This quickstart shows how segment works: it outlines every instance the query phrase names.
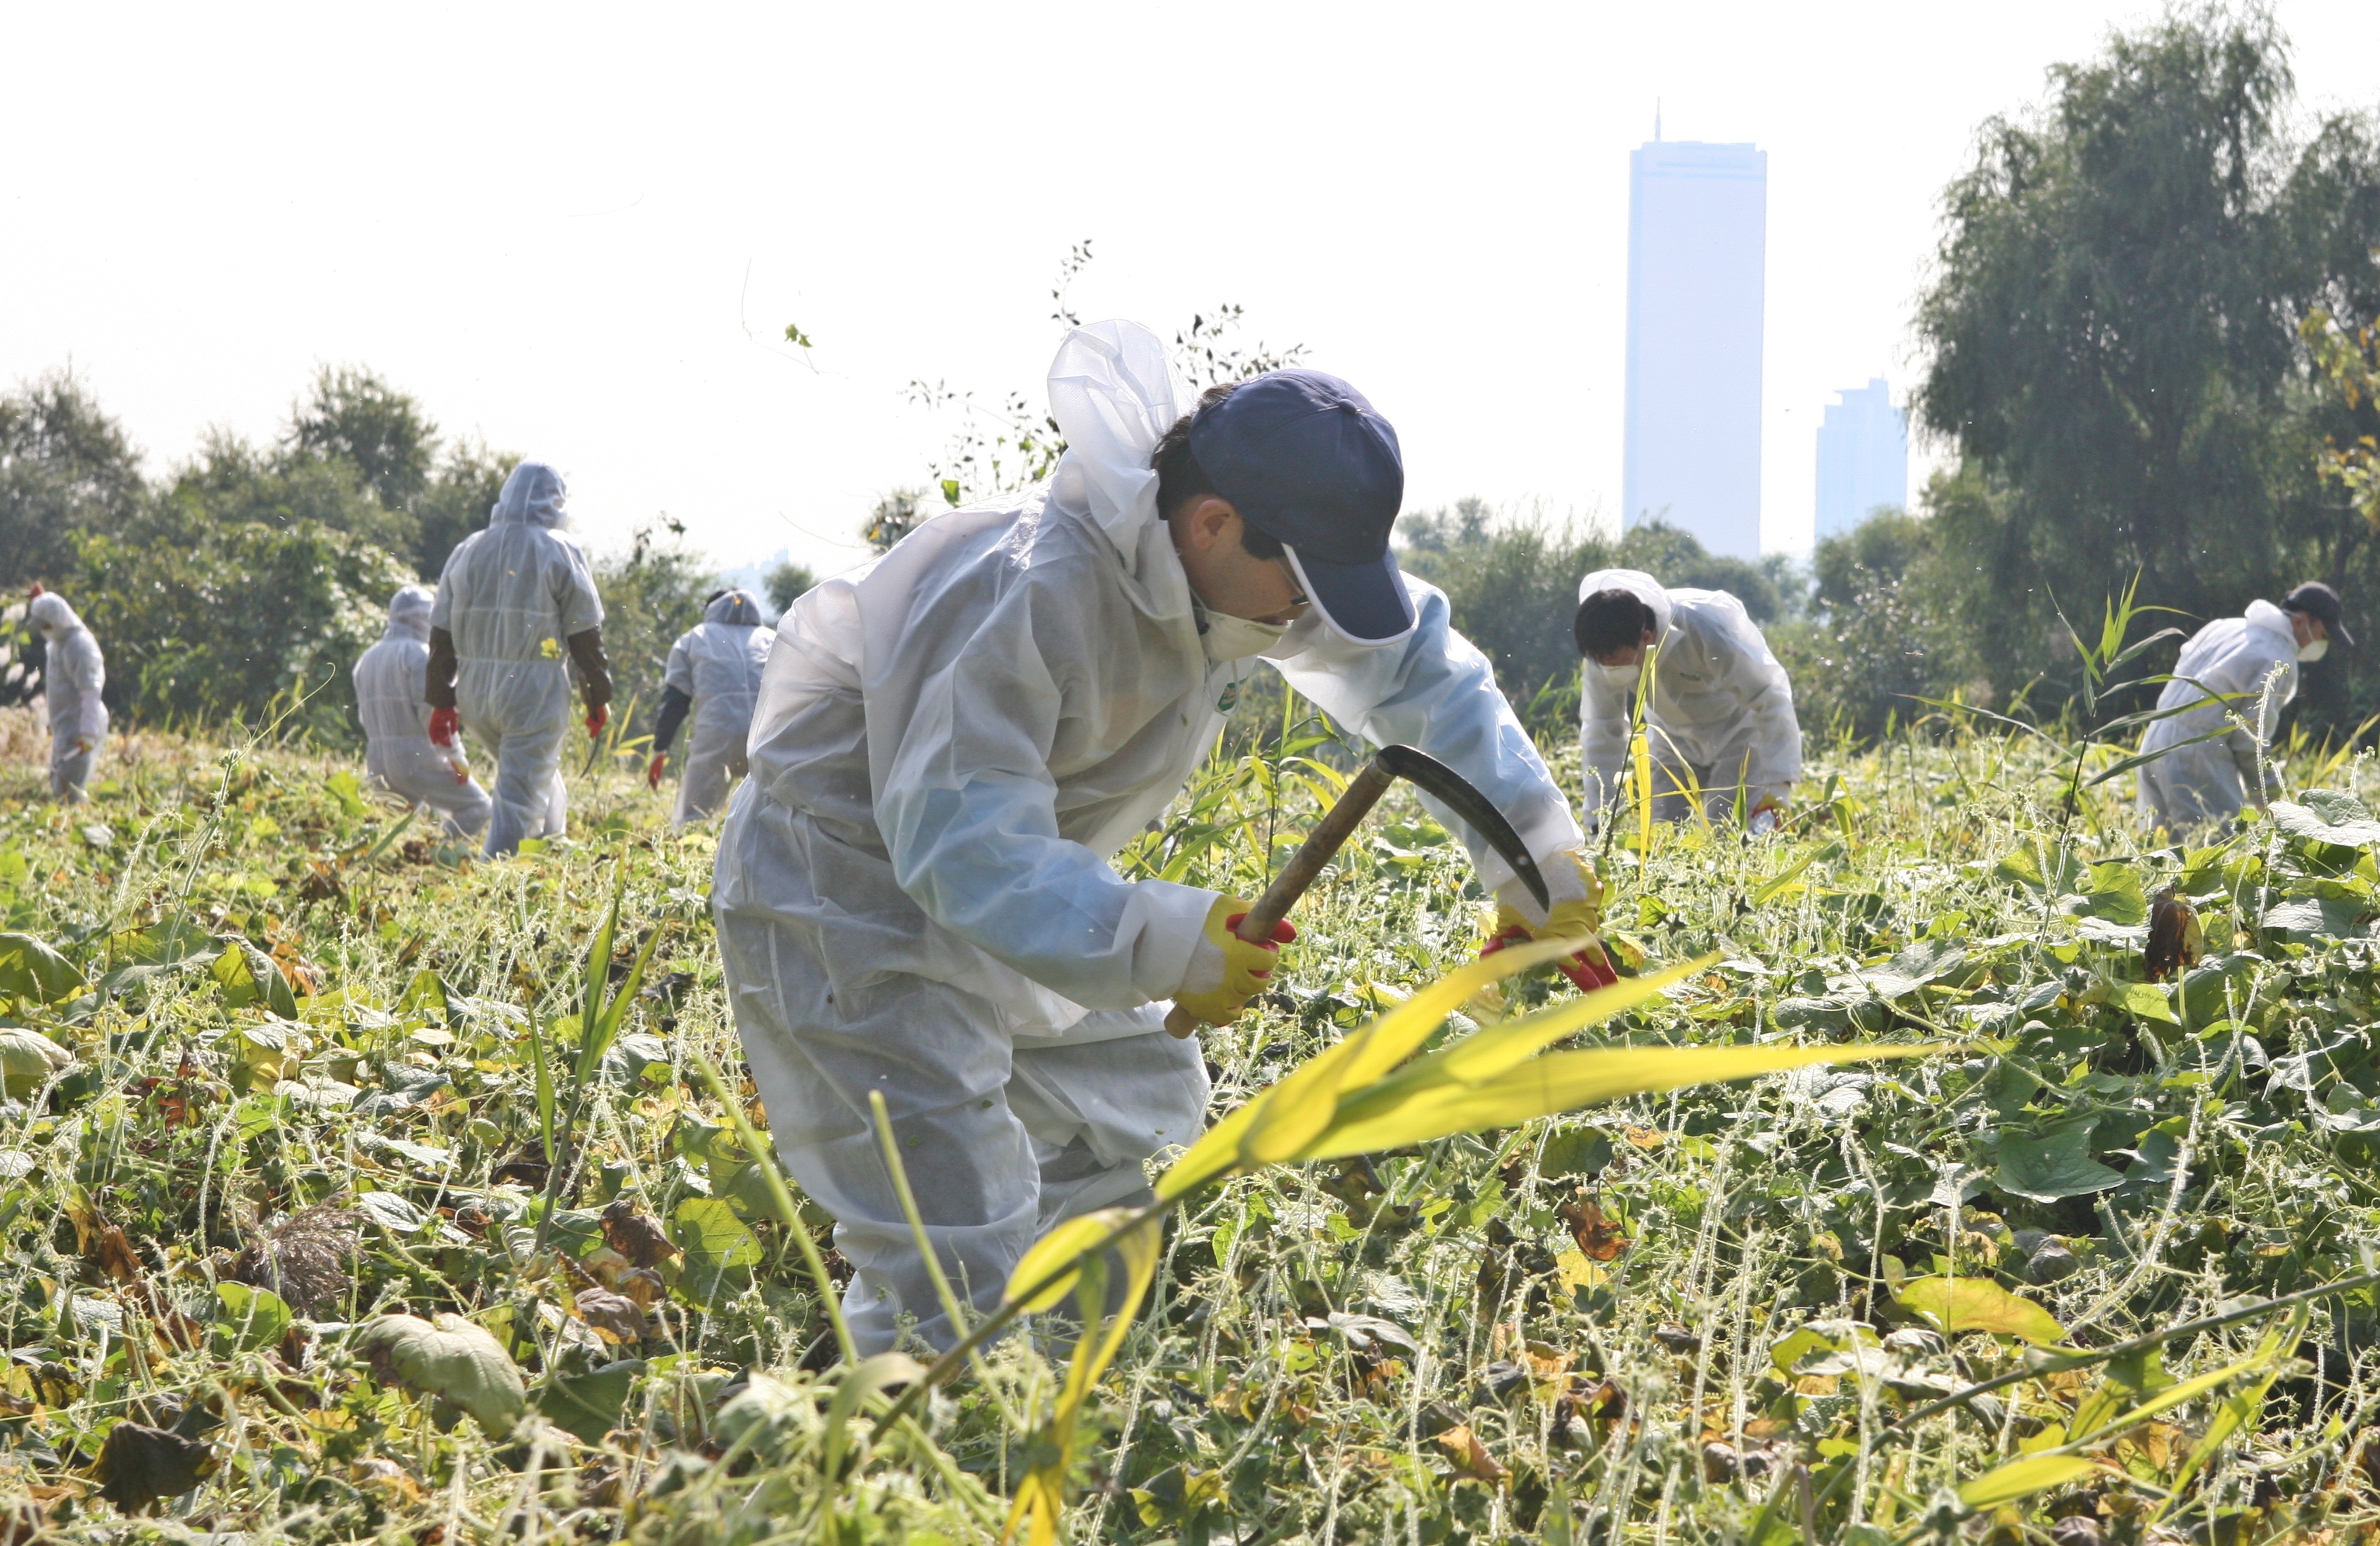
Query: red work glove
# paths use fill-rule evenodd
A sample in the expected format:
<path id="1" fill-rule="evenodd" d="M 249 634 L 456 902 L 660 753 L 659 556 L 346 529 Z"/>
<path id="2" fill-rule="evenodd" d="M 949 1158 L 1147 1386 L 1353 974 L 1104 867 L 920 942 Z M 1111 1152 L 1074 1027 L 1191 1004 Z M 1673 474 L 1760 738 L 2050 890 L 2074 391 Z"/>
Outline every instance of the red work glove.
<path id="1" fill-rule="evenodd" d="M 433 709 L 429 722 L 429 736 L 433 743 L 442 747 L 451 748 L 461 726 L 458 711 L 452 707 Z"/>
<path id="2" fill-rule="evenodd" d="M 585 722 L 590 739 L 599 736 L 608 722 L 608 710 L 606 705 L 597 704 L 589 708 Z"/>
<path id="3" fill-rule="evenodd" d="M 650 761 L 646 775 L 650 788 L 657 790 L 663 774 L 667 753 L 663 752 L 656 752 Z"/>
<path id="4" fill-rule="evenodd" d="M 1555 937 L 1587 937 L 1597 942 L 1554 963 L 1582 992 L 1592 992 L 1618 981 L 1599 942 L 1603 885 L 1590 865 L 1576 850 L 1563 850 L 1548 860 L 1547 883 L 1552 894 L 1550 909 L 1541 921 L 1532 921 L 1536 903 L 1517 894 L 1517 881 L 1498 888 L 1500 904 L 1491 936 L 1481 951 L 1482 958 L 1503 948 L 1547 934 Z"/>
<path id="5" fill-rule="evenodd" d="M 1591 992 L 1615 984 L 1620 980 L 1599 946 L 1588 946 L 1568 956 L 1558 959 L 1554 964 L 1581 992 Z M 1511 945 L 1527 943 L 1535 936 L 1524 926 L 1514 926 L 1497 933 L 1483 945 L 1479 956 L 1483 959 Z"/>

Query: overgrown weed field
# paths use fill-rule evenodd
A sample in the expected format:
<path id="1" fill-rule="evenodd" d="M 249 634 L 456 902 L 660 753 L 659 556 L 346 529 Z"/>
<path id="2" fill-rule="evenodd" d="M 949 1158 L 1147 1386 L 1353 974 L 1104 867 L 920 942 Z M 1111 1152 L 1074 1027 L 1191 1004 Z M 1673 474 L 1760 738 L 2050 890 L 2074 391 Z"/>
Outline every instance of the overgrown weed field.
<path id="1" fill-rule="evenodd" d="M 1200 1541 L 2361 1540 L 2375 1521 L 2371 1244 L 2380 1230 L 2380 828 L 2353 797 L 2363 762 L 2291 768 L 2325 787 L 2228 837 L 2153 848 L 2105 784 L 2069 802 L 2074 762 L 2042 740 L 1957 732 L 1818 761 L 1793 830 L 1773 840 L 1622 822 L 1601 846 L 1612 943 L 1632 973 L 1715 956 L 1651 1003 L 1585 1032 L 1586 1043 L 1928 1042 L 1929 1055 L 1693 1089 L 1366 1158 L 1269 1169 L 1205 1194 L 1170 1222 L 1152 1295 L 1087 1405 L 1065 1524 L 1075 1540 Z M 486 865 L 358 786 L 351 756 L 138 736 L 115 742 L 91 805 L 48 806 L 30 759 L 0 767 L 0 990 L 8 1101 L 0 1109 L 0 1538 L 247 1540 L 975 1541 L 1000 1538 L 1019 1478 L 1044 1462 L 1068 1322 L 1042 1316 L 902 1419 L 835 1358 L 815 1282 L 773 1190 L 700 1067 L 740 1068 L 705 910 L 713 838 L 675 834 L 624 762 L 574 784 L 573 842 Z M 1207 1037 L 1220 1115 L 1476 950 L 1482 900 L 1459 849 L 1415 804 L 1392 802 L 1301 908 L 1293 965 L 1260 1012 Z M 1330 786 L 1299 742 L 1215 764 L 1130 862 L 1252 895 Z M 2204 957 L 2161 982 L 2144 968 L 2152 898 L 2169 883 L 2196 907 Z M 1532 976 L 1447 1021 L 1441 1043 L 1572 990 Z"/>

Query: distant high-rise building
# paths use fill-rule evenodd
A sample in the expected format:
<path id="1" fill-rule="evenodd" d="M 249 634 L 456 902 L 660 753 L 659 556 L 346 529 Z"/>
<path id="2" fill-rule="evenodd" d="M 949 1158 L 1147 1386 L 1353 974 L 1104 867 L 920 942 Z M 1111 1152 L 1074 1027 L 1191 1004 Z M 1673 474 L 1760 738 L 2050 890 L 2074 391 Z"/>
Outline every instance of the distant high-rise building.
<path id="1" fill-rule="evenodd" d="M 1761 554 L 1760 490 L 1766 184 L 1766 153 L 1753 145 L 1657 141 L 1632 153 L 1623 505 L 1626 524 L 1658 518 L 1694 535 L 1712 552 L 1750 558 Z"/>
<path id="2" fill-rule="evenodd" d="M 1892 406 L 1886 380 L 1873 377 L 1864 388 L 1841 390 L 1840 403 L 1827 407 L 1817 434 L 1815 536 L 1821 538 L 1855 527 L 1879 506 L 1904 507 L 1907 500 L 1906 413 Z"/>

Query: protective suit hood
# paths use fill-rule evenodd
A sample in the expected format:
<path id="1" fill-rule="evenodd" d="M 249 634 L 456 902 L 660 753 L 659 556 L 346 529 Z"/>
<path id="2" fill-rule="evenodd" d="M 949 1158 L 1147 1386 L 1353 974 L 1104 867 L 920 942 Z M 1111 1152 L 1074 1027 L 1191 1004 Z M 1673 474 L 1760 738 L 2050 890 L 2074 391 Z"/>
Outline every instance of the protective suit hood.
<path id="1" fill-rule="evenodd" d="M 79 616 L 62 596 L 54 591 L 46 591 L 32 601 L 28 611 L 28 619 L 46 637 L 54 639 L 83 626 Z"/>
<path id="2" fill-rule="evenodd" d="M 1163 345 L 1146 326 L 1127 321 L 1106 321 L 1076 328 L 1062 340 L 1047 379 L 1051 414 L 1069 445 L 1049 485 L 1051 503 L 1087 513 L 1114 548 L 1136 608 L 1151 618 L 1191 617 L 1191 591 L 1158 507 L 1158 476 L 1150 463 L 1159 440 L 1181 415 Z"/>
<path id="3" fill-rule="evenodd" d="M 2270 633 L 2285 643 L 2293 655 L 2297 648 L 2295 632 L 2288 613 L 2274 603 L 2259 599 L 2251 602 L 2243 613 L 2243 619 L 2249 628 Z"/>
<path id="4" fill-rule="evenodd" d="M 759 627 L 763 621 L 757 604 L 747 593 L 740 590 L 731 590 L 710 601 L 706 609 L 703 619 L 706 623 L 742 627 Z"/>
<path id="5" fill-rule="evenodd" d="M 522 461 L 509 474 L 490 516 L 491 525 L 528 524 L 549 529 L 566 528 L 566 486 L 561 475 L 552 465 L 538 461 Z"/>
<path id="6" fill-rule="evenodd" d="M 1674 624 L 1674 607 L 1668 591 L 1651 576 L 1640 571 L 1615 568 L 1593 572 L 1583 578 L 1579 591 L 1579 601 L 1583 603 L 1588 596 L 1602 590 L 1617 589 L 1631 591 L 1645 602 L 1654 613 L 1656 641 L 1667 643 Z"/>
<path id="7" fill-rule="evenodd" d="M 387 631 L 391 636 L 427 642 L 430 635 L 431 612 L 434 604 L 434 593 L 430 588 L 419 585 L 407 585 L 396 591 L 391 600 Z"/>

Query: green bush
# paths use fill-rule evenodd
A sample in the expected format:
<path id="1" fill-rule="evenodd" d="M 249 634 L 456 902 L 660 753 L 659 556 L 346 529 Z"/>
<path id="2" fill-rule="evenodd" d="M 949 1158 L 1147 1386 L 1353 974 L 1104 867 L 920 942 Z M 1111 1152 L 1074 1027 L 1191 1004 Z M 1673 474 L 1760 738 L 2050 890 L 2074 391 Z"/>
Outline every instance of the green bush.
<path id="1" fill-rule="evenodd" d="M 1879 510 L 1853 530 L 1821 540 L 1813 554 L 1814 590 L 1809 616 L 1768 629 L 1769 642 L 1794 685 L 1797 712 L 1807 741 L 1817 742 L 1845 736 L 1857 745 L 1871 745 L 1891 729 L 1933 712 L 1923 700 L 1952 697 L 1988 706 L 1991 688 L 1977 681 L 1954 614 L 1955 601 L 1938 559 L 1936 530 L 1928 520 L 1896 510 Z"/>
<path id="2" fill-rule="evenodd" d="M 199 526 L 176 540 L 139 541 L 87 531 L 76 539 L 83 579 L 69 596 L 109 656 L 107 699 L 113 713 L 150 724 L 263 724 L 287 708 L 284 727 L 342 745 L 359 741 L 349 667 L 385 629 L 387 598 L 414 577 L 404 561 L 361 538 L 303 520 L 285 529 L 255 522 Z"/>
<path id="3" fill-rule="evenodd" d="M 652 526 L 637 529 L 625 555 L 596 559 L 592 570 L 605 608 L 604 640 L 613 676 L 617 712 L 625 717 L 621 734 L 628 737 L 650 734 L 656 717 L 669 651 L 680 634 L 701 621 L 707 596 L 721 585 L 714 567 L 682 545 L 683 526 L 663 517 L 665 536 L 658 538 Z"/>

